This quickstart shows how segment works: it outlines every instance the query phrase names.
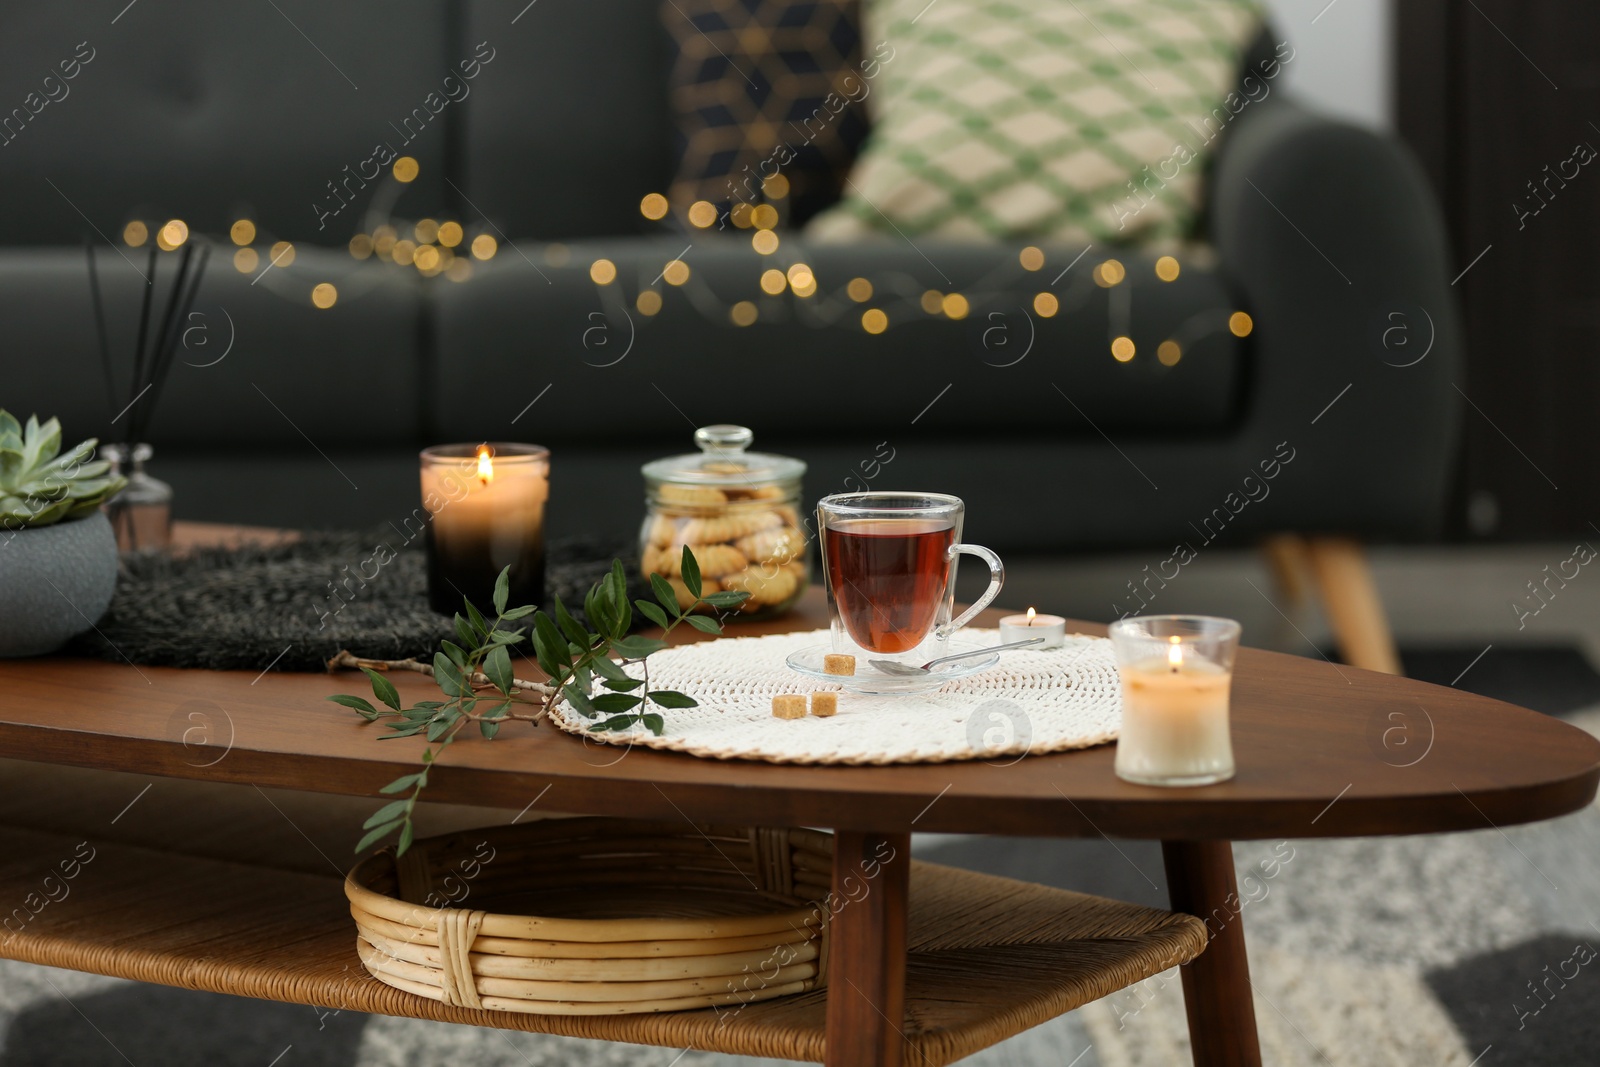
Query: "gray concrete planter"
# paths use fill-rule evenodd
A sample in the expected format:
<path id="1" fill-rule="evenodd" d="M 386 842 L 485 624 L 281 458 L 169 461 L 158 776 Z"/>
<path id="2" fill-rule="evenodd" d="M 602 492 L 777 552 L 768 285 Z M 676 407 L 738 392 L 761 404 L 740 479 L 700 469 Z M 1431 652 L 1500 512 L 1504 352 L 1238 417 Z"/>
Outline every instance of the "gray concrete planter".
<path id="1" fill-rule="evenodd" d="M 107 610 L 114 593 L 118 571 L 118 555 L 113 528 L 103 513 L 97 512 L 83 519 L 14 532 L 0 530 L 0 657 L 34 656 L 54 651 L 71 638 L 91 628 Z"/>

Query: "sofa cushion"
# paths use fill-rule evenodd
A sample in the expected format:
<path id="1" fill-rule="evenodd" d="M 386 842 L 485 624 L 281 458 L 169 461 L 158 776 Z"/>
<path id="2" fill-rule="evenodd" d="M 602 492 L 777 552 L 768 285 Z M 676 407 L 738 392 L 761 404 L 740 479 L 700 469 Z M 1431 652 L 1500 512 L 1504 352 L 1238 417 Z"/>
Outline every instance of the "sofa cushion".
<path id="1" fill-rule="evenodd" d="M 863 63 L 859 0 L 664 0 L 660 15 L 677 48 L 669 91 L 678 129 L 679 164 L 670 199 L 680 212 L 699 201 L 710 202 L 723 217 L 734 205 L 763 203 L 762 181 L 781 172 L 788 192 L 772 199 L 790 223 L 797 226 L 837 200 L 846 174 L 867 131 L 865 101 L 872 85 Z"/>
<path id="2" fill-rule="evenodd" d="M 522 439 L 614 446 L 633 441 L 687 441 L 694 426 L 727 421 L 754 427 L 762 439 L 869 432 L 890 425 L 909 435 L 979 440 L 997 435 L 1082 436 L 1226 432 L 1238 415 L 1246 345 L 1227 329 L 1232 302 L 1223 278 L 1199 262 L 1186 263 L 1175 281 L 1161 281 L 1151 257 L 1125 257 L 1119 284 L 1105 289 L 1093 279 L 1112 276 L 1102 253 L 1052 246 L 1020 258 L 1017 245 L 919 241 L 914 245 L 813 246 L 786 237 L 774 256 L 759 257 L 745 240 L 708 233 L 697 236 L 576 243 L 553 257 L 534 244 L 505 249 L 466 285 L 430 285 L 440 356 L 431 394 L 442 438 L 464 440 L 513 434 Z M 816 279 L 814 296 L 765 295 L 762 274 L 784 268 L 803 282 L 802 267 Z M 673 259 L 689 267 L 684 285 L 669 285 L 662 276 Z M 859 302 L 848 293 L 856 278 L 871 283 L 872 296 Z"/>
<path id="3" fill-rule="evenodd" d="M 813 222 L 810 233 L 820 239 L 847 239 L 869 234 L 934 234 L 959 238 L 1008 237 L 1127 243 L 1187 237 L 1196 217 L 1208 146 L 1232 115 L 1225 103 L 1237 79 L 1241 54 L 1260 30 L 1255 0 L 1079 0 L 1067 4 L 1010 0 L 876 0 L 870 7 L 869 31 L 894 43 L 895 58 L 884 66 L 873 134 L 851 180 L 850 196 Z"/>
<path id="4" fill-rule="evenodd" d="M 116 5 L 90 19 L 78 4 L 10 4 L 0 40 L 0 68 L 11 73 L 0 101 L 0 201 L 6 209 L 5 241 L 9 244 L 76 243 L 84 234 L 118 239 L 127 220 L 183 218 L 195 232 L 226 233 L 234 218 L 251 217 L 264 237 L 344 244 L 384 184 L 371 162 L 379 144 L 420 161 L 420 176 L 404 188 L 399 210 L 424 214 L 441 200 L 447 140 L 442 128 L 453 104 L 422 128 L 407 117 L 444 91 L 443 82 L 472 51 L 453 52 L 447 5 L 277 1 L 272 4 L 221 5 L 201 0 Z"/>
<path id="5" fill-rule="evenodd" d="M 170 445 L 223 453 L 266 449 L 312 457 L 343 445 L 395 443 L 413 447 L 422 435 L 422 329 L 416 272 L 358 262 L 342 251 L 301 248 L 289 266 L 240 274 L 224 251 L 210 262 L 149 430 L 159 458 Z M 0 379 L 0 406 L 22 415 L 58 416 L 70 438 L 116 439 L 128 421 L 117 417 L 128 401 L 128 382 L 147 265 L 143 249 L 122 254 L 100 247 L 97 260 L 118 387 L 108 396 L 96 337 L 84 251 L 77 247 L 0 250 L 0 291 L 7 293 L 6 354 Z M 176 268 L 176 254 L 159 256 L 156 297 L 161 300 Z M 333 307 L 319 310 L 310 299 L 314 285 L 333 283 L 339 295 Z"/>

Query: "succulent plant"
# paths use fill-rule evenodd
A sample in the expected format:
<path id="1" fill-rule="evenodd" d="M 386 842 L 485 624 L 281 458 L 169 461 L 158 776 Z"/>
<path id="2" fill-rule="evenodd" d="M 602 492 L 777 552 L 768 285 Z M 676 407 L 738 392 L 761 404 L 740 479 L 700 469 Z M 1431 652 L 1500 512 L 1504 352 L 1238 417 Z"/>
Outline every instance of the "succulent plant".
<path id="1" fill-rule="evenodd" d="M 89 515 L 127 483 L 123 477 L 110 473 L 110 462 L 92 460 L 98 441 L 92 438 L 61 454 L 61 426 L 55 417 L 42 425 L 31 415 L 25 427 L 8 412 L 0 408 L 0 528 L 11 530 L 49 525 Z"/>

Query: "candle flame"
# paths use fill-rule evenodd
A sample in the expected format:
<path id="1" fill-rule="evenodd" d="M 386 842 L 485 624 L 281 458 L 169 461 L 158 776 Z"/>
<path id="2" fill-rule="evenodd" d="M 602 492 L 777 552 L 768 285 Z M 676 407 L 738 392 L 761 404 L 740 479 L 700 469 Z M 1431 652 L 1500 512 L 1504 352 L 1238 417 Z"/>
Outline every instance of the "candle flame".
<path id="1" fill-rule="evenodd" d="M 1167 658 L 1169 664 L 1175 672 L 1183 665 L 1183 652 L 1179 636 L 1174 635 L 1169 638 L 1170 644 Z"/>
<path id="2" fill-rule="evenodd" d="M 1034 607 L 1029 607 L 1026 614 L 1027 616 L 1027 621 L 1026 625 L 1031 626 L 1034 624 L 1036 613 Z"/>
<path id="3" fill-rule="evenodd" d="M 493 480 L 494 474 L 491 456 L 491 451 L 487 445 L 482 445 L 477 453 L 477 475 L 481 483 L 486 485 Z"/>

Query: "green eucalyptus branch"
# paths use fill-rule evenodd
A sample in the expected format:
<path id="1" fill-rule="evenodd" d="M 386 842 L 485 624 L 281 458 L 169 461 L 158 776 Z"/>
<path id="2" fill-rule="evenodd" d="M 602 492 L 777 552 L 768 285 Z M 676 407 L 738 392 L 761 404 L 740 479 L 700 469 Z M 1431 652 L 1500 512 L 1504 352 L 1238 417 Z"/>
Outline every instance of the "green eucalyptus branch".
<path id="1" fill-rule="evenodd" d="M 378 706 L 360 696 L 338 694 L 327 699 L 354 710 L 370 723 L 382 720 L 389 731 L 379 740 L 422 735 L 428 740 L 421 771 L 399 777 L 379 791 L 385 794 L 410 793 L 384 806 L 366 821 L 358 852 L 398 831 L 397 854 L 403 854 L 412 843 L 414 808 L 440 755 L 468 723 L 476 723 L 483 738 L 492 740 L 506 721 L 539 721 L 560 701 L 592 721 L 593 731 L 618 731 L 640 725 L 660 736 L 665 719 L 650 707 L 668 710 L 695 707 L 698 702 L 680 691 L 650 689 L 647 657 L 668 646 L 667 640 L 631 635 L 635 609 L 667 635 L 683 623 L 709 635 L 722 633 L 720 620 L 694 612 L 705 607 L 718 612 L 739 606 L 749 594 L 733 591 L 702 594 L 702 578 L 694 555 L 684 547 L 681 578 L 693 601 L 680 608 L 674 588 L 658 575 L 650 577 L 656 602 L 628 599 L 626 571 L 620 561 L 587 593 L 583 607 L 589 625 L 580 624 L 557 596 L 552 615 L 531 606 L 509 608 L 509 567 L 496 580 L 492 623 L 469 599 L 453 619 L 457 641 L 444 640 L 430 665 L 417 660 L 367 660 L 343 650 L 329 661 L 329 668 L 357 666 L 367 674 Z M 413 670 L 431 676 L 446 699 L 416 702 L 407 708 L 384 670 Z M 527 641 L 548 682 L 528 682 L 514 677 L 509 649 Z M 537 705 L 535 714 L 513 712 L 514 705 Z M 624 667 L 639 663 L 642 677 L 632 677 Z M 505 625 L 526 618 L 530 623 L 520 628 Z"/>

